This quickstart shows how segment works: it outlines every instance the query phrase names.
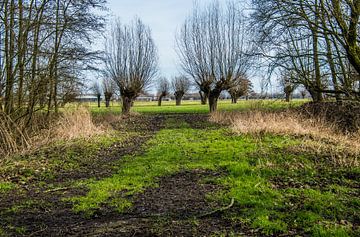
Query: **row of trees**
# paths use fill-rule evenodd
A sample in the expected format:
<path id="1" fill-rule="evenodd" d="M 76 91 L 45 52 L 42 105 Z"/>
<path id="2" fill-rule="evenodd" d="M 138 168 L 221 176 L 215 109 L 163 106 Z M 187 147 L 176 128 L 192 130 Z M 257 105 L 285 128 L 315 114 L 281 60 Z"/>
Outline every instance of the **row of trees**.
<path id="1" fill-rule="evenodd" d="M 268 60 L 271 72 L 279 72 L 284 90 L 287 95 L 297 86 L 301 85 L 309 92 L 314 101 L 322 101 L 325 94 L 335 97 L 338 102 L 344 99 L 353 100 L 360 100 L 360 80 L 359 76 L 360 70 L 359 24 L 360 8 L 360 1 L 336 0 L 254 0 L 253 4 L 255 9 L 252 16 L 253 24 L 253 29 L 257 30 L 257 38 L 258 53 Z"/>
<path id="2" fill-rule="evenodd" d="M 161 106 L 161 102 L 163 97 L 170 95 L 173 90 L 177 106 L 181 105 L 181 101 L 184 95 L 189 92 L 192 84 L 190 80 L 185 76 L 178 76 L 173 79 L 170 83 L 167 79 L 163 77 L 158 80 L 158 89 L 157 87 L 158 95 L 158 105 Z M 252 91 L 252 84 L 250 80 L 246 78 L 240 78 L 235 81 L 232 87 L 227 90 L 231 97 L 233 103 L 237 103 L 238 98 L 245 96 L 248 97 Z M 200 91 L 199 93 L 201 97 L 204 92 Z M 206 101 L 202 101 L 203 104 L 206 104 Z"/>
<path id="3" fill-rule="evenodd" d="M 98 54 L 89 50 L 88 46 L 94 37 L 94 33 L 99 34 L 105 24 L 102 16 L 95 13 L 104 8 L 105 0 L 85 0 L 81 1 L 63 0 L 1 0 L 0 5 L 0 111 L 12 117 L 15 121 L 21 118 L 26 118 L 26 125 L 30 125 L 35 111 L 46 109 L 49 114 L 60 106 L 60 102 L 64 103 L 80 91 L 82 84 L 83 71 L 90 69 L 93 62 L 98 59 Z"/>
<path id="4" fill-rule="evenodd" d="M 184 77 L 175 78 L 172 85 L 178 105 L 191 84 L 186 78 L 190 78 L 197 87 L 204 103 L 208 100 L 211 113 L 217 109 L 217 101 L 222 91 L 228 90 L 232 97 L 234 102 L 241 96 L 248 94 L 251 83 L 247 78 L 254 59 L 252 51 L 254 47 L 248 35 L 246 22 L 240 11 L 234 3 L 228 3 L 225 8 L 221 7 L 218 2 L 214 2 L 203 9 L 196 7 L 192 15 L 186 20 L 177 37 L 177 46 L 182 68 L 185 73 Z M 133 100 L 150 85 L 150 82 L 157 72 L 157 52 L 149 30 L 138 18 L 130 26 L 123 26 L 118 22 L 114 24 L 111 35 L 107 41 L 105 57 L 106 73 L 118 86 L 123 103 L 123 113 L 128 113 Z M 171 84 L 165 79 L 161 77 L 158 82 L 159 105 L 161 105 L 162 98 L 170 93 Z"/>
<path id="5" fill-rule="evenodd" d="M 182 75 L 174 77 L 170 82 L 166 77 L 161 77 L 157 79 L 157 86 L 158 106 L 161 106 L 163 98 L 172 94 L 175 98 L 176 106 L 180 106 L 183 98 L 185 94 L 189 92 L 192 86 L 190 79 Z M 90 89 L 97 98 L 97 103 L 99 108 L 101 105 L 101 97 L 104 95 L 106 108 L 110 106 L 110 102 L 113 97 L 116 93 L 116 86 L 113 81 L 108 78 L 104 78 L 101 84 L 97 82 L 93 83 Z M 252 91 L 252 84 L 250 80 L 245 78 L 238 81 L 238 84 L 228 90 L 228 92 L 232 99 L 232 103 L 237 103 L 238 98 L 245 96 L 248 97 Z"/>

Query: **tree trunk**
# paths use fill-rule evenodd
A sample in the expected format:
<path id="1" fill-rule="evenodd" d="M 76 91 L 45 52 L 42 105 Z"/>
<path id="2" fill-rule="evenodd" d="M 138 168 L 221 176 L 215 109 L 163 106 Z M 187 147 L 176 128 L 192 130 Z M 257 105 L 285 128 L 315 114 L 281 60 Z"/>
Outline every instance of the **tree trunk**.
<path id="1" fill-rule="evenodd" d="M 318 94 L 314 88 L 309 86 L 306 87 L 306 88 L 311 96 L 312 100 L 315 102 L 320 102 L 323 100 L 319 99 Z"/>
<path id="2" fill-rule="evenodd" d="M 237 104 L 237 100 L 236 96 L 232 95 L 231 96 L 231 103 L 233 104 Z"/>
<path id="3" fill-rule="evenodd" d="M 39 43 L 40 30 L 41 26 L 42 25 L 38 24 L 35 26 L 34 33 L 32 43 L 33 43 L 32 48 L 33 46 L 33 52 L 31 56 L 31 68 L 29 88 L 29 97 L 28 95 L 29 100 L 27 108 L 27 118 L 26 127 L 28 127 L 32 121 L 32 119 L 36 102 L 37 98 L 36 94 L 38 86 L 36 84 L 36 74 L 38 67 L 37 63 L 39 50 L 39 46 L 40 42 Z M 43 7 L 45 3 L 43 3 L 40 11 L 38 19 L 43 19 L 44 7 Z"/>
<path id="4" fill-rule="evenodd" d="M 291 98 L 291 93 L 285 93 L 286 98 L 286 102 L 290 102 Z"/>
<path id="5" fill-rule="evenodd" d="M 176 106 L 180 106 L 181 105 L 181 101 L 184 94 L 182 91 L 176 91 L 174 94 L 176 101 Z"/>
<path id="6" fill-rule="evenodd" d="M 105 102 L 106 108 L 110 107 L 110 99 L 109 98 L 105 98 Z"/>
<path id="7" fill-rule="evenodd" d="M 126 115 L 130 113 L 131 103 L 132 105 L 132 99 L 131 99 L 128 97 L 123 97 L 122 100 L 122 112 L 125 116 Z"/>
<path id="8" fill-rule="evenodd" d="M 337 79 L 337 74 L 335 65 L 333 57 L 332 46 L 329 36 L 326 30 L 323 33 L 325 39 L 327 52 L 326 55 L 328 62 L 330 67 L 332 80 L 334 88 L 335 91 L 339 91 L 339 87 Z M 323 11 L 321 15 L 322 24 L 325 28 L 326 26 L 326 17 Z M 338 93 L 335 94 L 336 100 L 337 102 L 341 102 L 341 95 Z M 325 9 L 325 7 L 324 0 L 320 0 L 322 10 L 323 9 Z"/>
<path id="9" fill-rule="evenodd" d="M 14 27 L 15 21 L 15 4 L 14 0 L 11 0 L 9 8 L 10 13 L 9 20 L 9 25 L 5 23 L 5 46 L 6 66 L 5 64 L 6 69 L 5 96 L 4 100 L 5 108 L 5 113 L 10 114 L 13 110 L 13 98 L 15 78 L 14 71 L 13 65 L 14 67 L 15 45 L 15 31 Z M 7 21 L 7 11 L 5 11 L 5 18 Z"/>
<path id="10" fill-rule="evenodd" d="M 102 107 L 101 106 L 101 95 L 97 95 L 98 108 Z"/>
<path id="11" fill-rule="evenodd" d="M 221 91 L 220 91 L 216 89 L 212 91 L 209 94 L 209 105 L 210 113 L 213 112 L 215 112 L 217 109 L 217 105 L 218 99 L 220 95 Z"/>
<path id="12" fill-rule="evenodd" d="M 180 106 L 181 104 L 182 97 L 178 96 L 176 98 L 176 106 Z"/>
<path id="13" fill-rule="evenodd" d="M 161 94 L 158 99 L 158 106 L 161 106 L 162 104 L 162 100 L 163 96 Z"/>
<path id="14" fill-rule="evenodd" d="M 22 37 L 25 36 L 23 26 L 24 21 L 23 20 L 23 2 L 24 1 L 20 0 L 18 2 L 18 11 L 19 17 L 18 21 L 19 26 L 18 33 L 18 66 L 19 70 L 18 81 L 18 99 L 17 104 L 18 108 L 21 108 L 23 103 L 23 97 L 22 99 L 23 93 L 23 88 L 25 69 L 25 60 L 26 48 L 25 50 L 26 44 L 26 38 Z"/>
<path id="15" fill-rule="evenodd" d="M 208 98 L 208 94 L 203 92 L 200 90 L 199 92 L 201 100 L 201 104 L 204 105 L 208 104 L 207 103 Z"/>
<path id="16" fill-rule="evenodd" d="M 317 101 L 319 102 L 323 101 L 323 96 L 321 90 L 322 89 L 321 74 L 319 56 L 319 43 L 318 30 L 317 25 L 319 16 L 316 14 L 315 17 L 317 18 L 315 19 L 316 25 L 314 26 L 310 25 L 309 27 L 310 27 L 312 33 L 313 45 L 313 51 L 315 74 L 315 81 L 316 89 L 315 94 L 316 92 Z M 315 1 L 315 10 L 317 14 L 318 13 L 318 1 Z"/>
<path id="17" fill-rule="evenodd" d="M 346 51 L 348 60 L 353 66 L 356 71 L 360 74 L 360 48 L 358 44 L 358 34 L 359 10 L 359 5 L 360 5 L 358 1 L 348 1 L 352 4 L 350 15 L 350 19 L 346 19 L 345 19 L 342 14 L 343 8 L 342 10 L 343 1 L 335 0 L 331 1 L 333 7 L 332 11 L 333 11 L 337 22 L 343 34 L 345 39 L 342 44 Z M 347 20 L 350 22 L 347 24 Z"/>

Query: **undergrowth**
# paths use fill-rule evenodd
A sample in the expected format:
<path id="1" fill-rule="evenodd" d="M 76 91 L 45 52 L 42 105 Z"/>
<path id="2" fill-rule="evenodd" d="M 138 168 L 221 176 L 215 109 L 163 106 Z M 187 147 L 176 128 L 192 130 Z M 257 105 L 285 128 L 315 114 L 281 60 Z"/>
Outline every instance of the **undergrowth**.
<path id="1" fill-rule="evenodd" d="M 102 122 L 95 124 L 89 109 L 83 106 L 78 106 L 75 108 L 65 110 L 58 114 L 47 117 L 45 113 L 41 111 L 34 115 L 32 122 L 29 125 L 24 118 L 15 120 L 1 112 L 0 115 L 0 157 L 6 157 L 23 153 L 28 153 L 37 150 L 41 147 L 56 142 L 81 138 L 86 139 L 109 132 L 108 126 L 106 118 L 102 118 Z"/>

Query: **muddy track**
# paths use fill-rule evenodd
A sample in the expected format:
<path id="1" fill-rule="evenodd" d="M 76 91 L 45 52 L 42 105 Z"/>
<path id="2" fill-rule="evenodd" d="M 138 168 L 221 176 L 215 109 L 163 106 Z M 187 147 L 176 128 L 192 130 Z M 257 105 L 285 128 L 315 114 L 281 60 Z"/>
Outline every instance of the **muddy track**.
<path id="1" fill-rule="evenodd" d="M 213 178 L 221 175 L 221 173 L 199 170 L 192 171 L 184 171 L 159 179 L 157 188 L 149 188 L 143 193 L 134 197 L 135 201 L 133 207 L 126 212 L 121 214 L 113 212 L 104 216 L 100 216 L 96 219 L 78 226 L 70 230 L 65 234 L 71 236 L 197 236 L 199 235 L 206 236 L 217 231 L 223 230 L 226 225 L 224 221 L 217 217 L 212 217 L 201 219 L 195 222 L 195 218 L 220 206 L 218 204 L 206 199 L 206 195 L 218 191 L 222 188 L 213 183 L 204 183 L 203 180 L 210 177 Z"/>
<path id="2" fill-rule="evenodd" d="M 217 192 L 223 188 L 214 183 L 203 181 L 218 177 L 222 174 L 213 171 L 196 170 L 192 171 L 182 171 L 167 177 L 157 179 L 158 188 L 149 188 L 143 193 L 133 197 L 134 204 L 131 209 L 121 214 L 109 207 L 104 206 L 92 216 L 88 218 L 82 214 L 76 213 L 72 210 L 72 203 L 64 201 L 64 198 L 86 194 L 87 189 L 79 187 L 75 188 L 71 187 L 49 190 L 37 188 L 36 180 L 24 190 L 1 197 L 0 212 L 1 226 L 10 232 L 10 236 L 207 236 L 215 232 L 241 228 L 232 225 L 229 221 L 223 219 L 219 215 L 197 218 L 201 215 L 220 207 L 218 203 L 206 199 L 207 194 Z M 131 131 L 140 131 L 142 135 L 107 149 L 99 151 L 98 157 L 95 162 L 83 167 L 80 172 L 57 172 L 56 177 L 50 181 L 57 184 L 93 178 L 98 179 L 110 176 L 114 171 L 112 167 L 113 162 L 118 162 L 124 155 L 142 152 L 141 147 L 147 141 L 158 131 L 162 128 L 166 117 L 187 122 L 192 129 L 202 129 L 208 127 L 208 117 L 204 115 L 179 114 L 181 115 L 174 115 L 148 116 L 128 119 L 125 125 L 114 124 L 114 129 L 127 129 Z M 11 210 L 15 206 L 20 206 L 19 210 Z"/>

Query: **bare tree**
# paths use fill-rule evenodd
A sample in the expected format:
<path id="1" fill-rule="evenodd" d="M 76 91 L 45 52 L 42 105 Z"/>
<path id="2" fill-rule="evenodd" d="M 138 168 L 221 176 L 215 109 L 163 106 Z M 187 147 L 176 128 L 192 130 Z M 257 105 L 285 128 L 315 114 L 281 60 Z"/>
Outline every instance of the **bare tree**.
<path id="1" fill-rule="evenodd" d="M 127 115 L 130 111 L 131 105 L 133 101 L 151 82 L 152 78 L 156 75 L 158 67 L 158 61 L 157 50 L 152 38 L 150 29 L 142 23 L 141 19 L 136 19 L 129 25 L 123 25 L 118 21 L 113 25 L 111 34 L 107 39 L 105 52 L 105 70 L 107 74 L 116 84 L 120 92 L 122 100 L 122 112 Z"/>
<path id="2" fill-rule="evenodd" d="M 176 101 L 176 105 L 179 106 L 181 105 L 181 101 L 184 95 L 189 91 L 190 87 L 191 84 L 189 79 L 185 76 L 178 76 L 174 78 L 172 82 L 172 87 Z"/>
<path id="3" fill-rule="evenodd" d="M 106 107 L 108 107 L 110 106 L 110 102 L 115 92 L 115 86 L 113 80 L 112 80 L 108 78 L 104 78 L 102 82 L 102 89 L 104 94 Z"/>
<path id="4" fill-rule="evenodd" d="M 259 31 L 258 39 L 262 49 L 261 53 L 277 67 L 296 72 L 296 83 L 302 85 L 308 90 L 314 101 L 321 101 L 324 93 L 333 97 L 338 101 L 344 99 L 360 99 L 360 91 L 356 85 L 359 80 L 358 76 L 349 77 L 351 70 L 359 75 L 360 69 L 359 25 L 360 9 L 360 1 L 330 0 L 292 0 L 288 1 L 278 0 L 253 0 L 255 10 L 253 15 L 254 29 Z M 271 52 L 270 56 L 264 52 Z M 350 69 L 347 65 L 351 65 Z"/>
<path id="5" fill-rule="evenodd" d="M 306 99 L 305 98 L 307 94 L 307 91 L 305 89 L 301 89 L 303 90 L 300 90 L 300 94 L 302 98 L 302 99 Z"/>
<path id="6" fill-rule="evenodd" d="M 229 89 L 228 91 L 231 97 L 232 101 L 232 103 L 236 104 L 239 97 L 246 96 L 247 99 L 252 90 L 252 84 L 250 80 L 245 77 L 239 77 L 234 86 Z"/>
<path id="7" fill-rule="evenodd" d="M 94 94 L 97 98 L 97 102 L 99 109 L 101 105 L 101 100 L 102 90 L 100 84 L 98 82 L 94 82 L 92 86 L 91 85 L 91 89 Z"/>
<path id="8" fill-rule="evenodd" d="M 217 110 L 217 101 L 222 91 L 226 90 L 234 86 L 235 81 L 240 77 L 244 76 L 251 66 L 252 61 L 252 57 L 249 56 L 252 49 L 251 41 L 247 37 L 246 27 L 244 17 L 239 13 L 241 12 L 234 3 L 229 2 L 224 10 L 217 2 L 213 2 L 200 12 L 196 7 L 193 13 L 185 22 L 177 38 L 177 42 L 178 52 L 183 70 L 198 86 L 204 97 L 208 97 L 210 112 Z"/>
<path id="9" fill-rule="evenodd" d="M 170 92 L 170 84 L 168 80 L 164 77 L 160 77 L 158 81 L 158 89 L 157 87 L 158 93 L 158 106 L 161 106 L 163 97 L 166 97 Z"/>
<path id="10" fill-rule="evenodd" d="M 283 72 L 279 79 L 280 84 L 284 93 L 285 93 L 285 98 L 286 102 L 290 102 L 292 98 L 292 95 L 298 85 L 294 84 L 294 78 L 293 78 L 295 74 L 292 72 L 286 71 L 284 72 Z"/>
<path id="11" fill-rule="evenodd" d="M 15 120 L 20 119 L 27 119 L 26 125 L 30 125 L 34 114 L 39 110 L 46 110 L 48 115 L 53 111 L 58 111 L 58 99 L 64 97 L 60 92 L 67 91 L 62 89 L 68 86 L 71 78 L 73 86 L 81 81 L 82 72 L 88 69 L 98 54 L 89 50 L 85 45 L 89 45 L 95 38 L 93 33 L 101 31 L 104 25 L 104 18 L 97 14 L 104 9 L 105 0 L 86 0 L 82 1 L 62 0 L 31 0 L 27 1 L 21 0 L 0 1 L 0 96 L 3 102 L 4 112 Z"/>

